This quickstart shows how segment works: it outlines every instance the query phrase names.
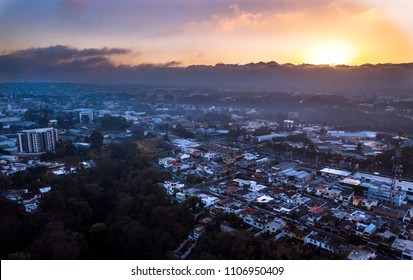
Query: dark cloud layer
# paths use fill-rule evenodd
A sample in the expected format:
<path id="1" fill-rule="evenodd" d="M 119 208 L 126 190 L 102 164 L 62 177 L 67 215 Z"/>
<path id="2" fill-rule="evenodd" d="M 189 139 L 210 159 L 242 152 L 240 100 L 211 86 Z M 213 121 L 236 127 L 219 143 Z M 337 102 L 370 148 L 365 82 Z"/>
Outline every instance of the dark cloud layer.
<path id="1" fill-rule="evenodd" d="M 127 54 L 129 51 L 125 49 L 115 48 L 104 48 L 98 49 L 94 48 L 84 49 L 80 50 L 72 47 L 61 45 L 57 45 L 44 48 L 32 48 L 21 50 L 2 56 L 2 58 L 6 57 L 12 60 L 24 60 L 28 62 L 32 61 L 35 62 L 58 63 L 63 61 L 67 61 L 81 59 L 87 59 L 95 57 L 104 57 L 114 55 L 123 54 Z"/>
<path id="2" fill-rule="evenodd" d="M 129 51 L 125 49 L 115 48 L 104 48 L 98 49 L 92 48 L 79 50 L 68 46 L 58 45 L 42 48 L 31 48 L 14 52 L 0 56 L 0 77 L 12 80 L 22 78 L 29 79 L 39 77 L 43 77 L 53 79 L 54 75 L 61 75 L 62 77 L 66 74 L 71 77 L 78 72 L 93 72 L 103 68 L 113 68 L 114 67 L 109 58 L 110 56 L 115 55 L 127 54 Z"/>
<path id="3" fill-rule="evenodd" d="M 45 48 L 34 48 L 21 50 L 0 56 L 0 81 L 32 81 L 65 82 L 108 83 L 122 83 L 145 84 L 201 86 L 207 87 L 279 90 L 299 90 L 372 89 L 413 88 L 413 63 L 368 65 L 353 67 L 343 65 L 334 67 L 328 66 L 280 64 L 273 62 L 250 63 L 245 65 L 230 64 L 218 64 L 214 66 L 197 65 L 186 67 L 179 67 L 180 63 L 175 60 L 164 64 L 145 64 L 133 66 L 125 65 L 116 65 L 112 63 L 110 57 L 114 55 L 128 54 L 129 50 L 116 48 L 88 49 L 79 49 L 58 45 Z"/>

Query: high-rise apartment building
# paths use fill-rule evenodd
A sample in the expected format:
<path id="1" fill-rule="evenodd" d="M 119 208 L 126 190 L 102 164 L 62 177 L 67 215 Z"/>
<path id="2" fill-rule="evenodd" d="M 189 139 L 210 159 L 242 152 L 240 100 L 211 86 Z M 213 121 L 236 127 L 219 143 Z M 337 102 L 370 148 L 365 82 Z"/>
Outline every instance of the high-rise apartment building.
<path id="1" fill-rule="evenodd" d="M 24 153 L 44 153 L 50 151 L 54 151 L 57 140 L 58 142 L 58 137 L 57 130 L 53 128 L 43 128 L 39 129 L 24 130 L 17 134 L 17 138 L 18 148 L 19 152 Z"/>

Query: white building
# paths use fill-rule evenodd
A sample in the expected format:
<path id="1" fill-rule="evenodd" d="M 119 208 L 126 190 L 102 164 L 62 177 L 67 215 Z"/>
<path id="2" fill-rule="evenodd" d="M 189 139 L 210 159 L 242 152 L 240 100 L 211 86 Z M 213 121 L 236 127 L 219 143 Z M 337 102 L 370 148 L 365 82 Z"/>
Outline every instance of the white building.
<path id="1" fill-rule="evenodd" d="M 391 248 L 396 251 L 400 252 L 402 258 L 410 260 L 413 260 L 413 241 L 410 240 L 396 239 L 392 245 Z"/>
<path id="2" fill-rule="evenodd" d="M 93 111 L 89 110 L 79 111 L 79 119 L 81 124 L 84 123 L 88 123 L 92 122 L 94 118 L 93 113 Z"/>
<path id="3" fill-rule="evenodd" d="M 214 205 L 214 204 L 220 200 L 220 199 L 214 196 L 209 195 L 205 194 L 199 194 L 198 196 L 203 204 L 206 205 L 203 207 L 207 208 Z"/>
<path id="4" fill-rule="evenodd" d="M 287 129 L 292 129 L 294 126 L 294 121 L 292 120 L 284 120 L 283 125 L 284 123 L 284 128 Z"/>
<path id="5" fill-rule="evenodd" d="M 168 195 L 174 195 L 175 192 L 180 190 L 185 187 L 185 184 L 173 181 L 165 181 L 164 184 L 164 188 Z"/>
<path id="6" fill-rule="evenodd" d="M 278 230 L 282 230 L 286 225 L 286 222 L 280 218 L 277 218 L 272 221 L 266 224 L 264 228 L 268 233 L 274 233 L 278 231 Z"/>
<path id="7" fill-rule="evenodd" d="M 372 183 L 376 185 L 389 186 L 389 188 L 392 184 L 392 178 L 377 175 L 360 172 L 356 172 L 352 177 L 363 182 Z M 402 180 L 396 180 L 395 183 L 395 189 L 404 193 L 405 191 L 407 200 L 412 201 L 413 201 L 413 182 L 406 181 Z"/>
<path id="8" fill-rule="evenodd" d="M 351 172 L 350 172 L 343 170 L 339 170 L 328 168 L 324 168 L 319 171 L 321 175 L 322 176 L 327 177 L 340 178 L 344 178 L 349 176 L 350 174 L 351 176 Z"/>

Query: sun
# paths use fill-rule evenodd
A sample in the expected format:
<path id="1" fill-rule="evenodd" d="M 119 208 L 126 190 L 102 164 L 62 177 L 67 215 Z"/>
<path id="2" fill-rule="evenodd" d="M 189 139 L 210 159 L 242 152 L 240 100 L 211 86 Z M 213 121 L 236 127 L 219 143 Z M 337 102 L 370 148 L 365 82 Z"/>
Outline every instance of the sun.
<path id="1" fill-rule="evenodd" d="M 354 57 L 354 51 L 353 47 L 349 44 L 344 42 L 326 42 L 320 43 L 315 45 L 308 50 L 306 57 L 306 63 L 314 64 L 319 65 L 321 64 L 326 65 L 333 65 L 350 64 Z"/>

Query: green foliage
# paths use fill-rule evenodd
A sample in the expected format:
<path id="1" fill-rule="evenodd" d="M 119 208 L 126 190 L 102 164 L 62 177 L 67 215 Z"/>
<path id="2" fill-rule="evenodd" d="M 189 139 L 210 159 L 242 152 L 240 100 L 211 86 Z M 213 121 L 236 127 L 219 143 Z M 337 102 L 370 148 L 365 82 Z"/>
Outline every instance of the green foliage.
<path id="1" fill-rule="evenodd" d="M 174 130 L 173 130 L 175 134 L 179 137 L 188 138 L 195 138 L 195 134 L 191 132 L 186 129 L 180 124 L 178 124 Z"/>
<path id="2" fill-rule="evenodd" d="M 100 149 L 103 144 L 103 140 L 104 138 L 102 134 L 98 131 L 94 131 L 90 136 L 91 147 L 96 149 Z"/>
<path id="3" fill-rule="evenodd" d="M 267 127 L 263 126 L 265 127 L 261 127 L 257 129 L 253 132 L 252 133 L 253 136 L 257 136 L 266 135 L 271 133 L 271 130 Z"/>
<path id="4" fill-rule="evenodd" d="M 198 243 L 190 257 L 192 259 L 208 259 L 241 260 L 277 259 L 282 260 L 318 259 L 336 259 L 339 257 L 309 246 L 305 246 L 298 242 L 289 238 L 283 238 L 279 240 L 269 239 L 261 237 L 255 237 L 253 232 L 237 231 L 228 233 L 219 231 L 219 227 L 210 227 L 199 240 Z"/>
<path id="5" fill-rule="evenodd" d="M 122 116 L 115 117 L 108 115 L 104 115 L 101 119 L 101 129 L 106 130 L 111 130 L 124 131 L 129 125 L 125 118 L 121 117 Z"/>
<path id="6" fill-rule="evenodd" d="M 188 198 L 187 198 L 184 203 L 185 206 L 189 209 L 195 209 L 198 205 L 200 203 L 200 199 L 198 197 L 194 197 L 192 196 Z"/>
<path id="7" fill-rule="evenodd" d="M 0 148 L 0 154 L 5 155 L 11 155 L 11 152 L 7 151 L 2 148 Z"/>
<path id="8" fill-rule="evenodd" d="M 21 216 L 14 207 L 0 204 L 0 253 L 2 259 L 12 258 L 17 259 L 27 258 L 36 259 L 165 259 L 186 237 L 193 225 L 190 214 L 183 205 L 172 204 L 158 183 L 164 180 L 165 176 L 149 166 L 149 159 L 132 143 L 105 145 L 95 160 L 97 167 L 94 169 L 86 169 L 74 174 L 49 178 L 52 189 L 44 198 L 37 213 L 27 216 Z M 16 176 L 10 176 L 4 182 L 11 185 L 17 183 L 22 186 L 30 182 L 33 186 L 34 176 L 41 179 L 48 170 L 35 170 Z"/>
<path id="9" fill-rule="evenodd" d="M 31 259 L 31 255 L 28 253 L 20 252 L 17 252 L 9 254 L 8 259 L 11 260 L 29 260 Z"/>
<path id="10" fill-rule="evenodd" d="M 247 134 L 247 133 L 246 129 L 242 128 L 243 129 L 239 128 L 233 128 L 235 129 L 230 129 L 227 136 L 230 139 L 236 139 L 241 136 L 246 136 Z"/>
<path id="11" fill-rule="evenodd" d="M 51 109 L 47 108 L 42 108 L 44 109 L 37 110 L 29 109 L 29 110 L 25 112 L 24 119 L 24 120 L 29 121 L 35 122 L 39 124 L 41 126 L 47 126 L 48 122 L 48 121 L 52 116 L 53 113 Z"/>

